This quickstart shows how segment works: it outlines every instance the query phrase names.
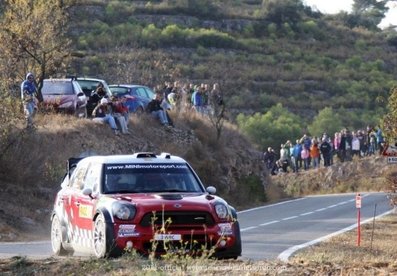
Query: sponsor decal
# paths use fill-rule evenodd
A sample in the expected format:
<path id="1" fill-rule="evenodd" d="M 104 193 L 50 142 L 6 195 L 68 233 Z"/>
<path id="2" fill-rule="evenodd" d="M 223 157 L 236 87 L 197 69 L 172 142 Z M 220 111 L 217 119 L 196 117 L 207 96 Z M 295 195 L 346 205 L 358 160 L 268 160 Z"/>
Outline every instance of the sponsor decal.
<path id="1" fill-rule="evenodd" d="M 82 218 L 90 218 L 92 217 L 92 213 L 93 207 L 90 205 L 80 205 L 79 208 L 79 217 Z"/>
<path id="2" fill-rule="evenodd" d="M 114 170 L 133 169 L 184 169 L 188 168 L 186 164 L 120 164 L 118 165 L 109 165 L 105 168 L 108 170 Z"/>
<path id="3" fill-rule="evenodd" d="M 133 237 L 140 236 L 138 235 L 140 234 L 135 231 L 136 225 L 121 225 L 119 226 L 118 235 L 120 237 Z"/>
<path id="4" fill-rule="evenodd" d="M 226 236 L 226 235 L 228 236 L 233 234 L 232 224 L 230 223 L 219 223 L 218 226 L 220 230 L 219 232 L 218 230 L 218 234 L 222 236 Z"/>

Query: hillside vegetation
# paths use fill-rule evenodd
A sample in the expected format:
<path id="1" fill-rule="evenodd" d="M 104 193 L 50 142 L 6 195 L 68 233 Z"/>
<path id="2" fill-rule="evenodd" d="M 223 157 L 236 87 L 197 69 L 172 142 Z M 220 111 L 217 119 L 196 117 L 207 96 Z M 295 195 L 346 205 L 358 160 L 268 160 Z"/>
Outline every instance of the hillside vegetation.
<path id="1" fill-rule="evenodd" d="M 279 102 L 289 111 L 299 115 L 298 122 L 302 128 L 306 127 L 319 112 L 327 106 L 343 117 L 342 125 L 357 129 L 369 124 L 374 125 L 384 112 L 385 102 L 391 89 L 395 84 L 397 52 L 396 33 L 393 29 L 384 30 L 352 25 L 347 14 L 323 15 L 306 7 L 299 1 L 282 1 L 278 4 L 266 5 L 259 1 L 181 1 L 80 1 L 71 11 L 73 18 L 71 31 L 76 57 L 68 71 L 77 74 L 101 76 L 113 83 L 136 82 L 154 86 L 167 80 L 179 80 L 183 82 L 204 83 L 220 82 L 227 99 L 227 104 L 235 116 L 240 113 L 251 115 L 257 112 L 264 113 Z"/>

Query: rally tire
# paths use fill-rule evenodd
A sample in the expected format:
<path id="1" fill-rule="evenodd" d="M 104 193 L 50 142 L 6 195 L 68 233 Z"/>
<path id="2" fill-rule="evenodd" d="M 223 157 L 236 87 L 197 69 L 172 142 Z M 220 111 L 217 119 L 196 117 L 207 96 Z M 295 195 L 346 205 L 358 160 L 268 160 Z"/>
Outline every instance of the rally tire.
<path id="1" fill-rule="evenodd" d="M 62 227 L 59 219 L 57 215 L 55 215 L 52 220 L 51 229 L 51 244 L 54 255 L 59 256 L 63 256 L 70 255 L 68 251 L 64 249 L 62 242 Z"/>
<path id="2" fill-rule="evenodd" d="M 94 223 L 93 241 L 93 245 L 94 253 L 97 258 L 103 258 L 107 256 L 108 254 L 108 245 L 107 247 L 108 242 L 107 240 L 108 238 L 106 232 L 106 223 L 103 214 L 99 214 L 96 219 Z"/>

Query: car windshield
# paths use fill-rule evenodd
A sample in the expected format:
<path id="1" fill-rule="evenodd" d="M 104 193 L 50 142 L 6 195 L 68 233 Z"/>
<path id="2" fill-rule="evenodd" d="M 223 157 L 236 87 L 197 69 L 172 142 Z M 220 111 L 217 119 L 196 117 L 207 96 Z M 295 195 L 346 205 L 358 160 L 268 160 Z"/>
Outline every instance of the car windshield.
<path id="1" fill-rule="evenodd" d="M 73 95 L 74 93 L 73 86 L 71 81 L 45 81 L 43 84 L 42 91 L 41 91 L 43 95 Z"/>
<path id="2" fill-rule="evenodd" d="M 104 175 L 102 183 L 102 191 L 107 194 L 112 193 L 141 193 L 176 192 L 199 193 L 204 192 L 204 189 L 188 165 L 183 163 L 177 164 L 106 164 L 104 170 Z"/>

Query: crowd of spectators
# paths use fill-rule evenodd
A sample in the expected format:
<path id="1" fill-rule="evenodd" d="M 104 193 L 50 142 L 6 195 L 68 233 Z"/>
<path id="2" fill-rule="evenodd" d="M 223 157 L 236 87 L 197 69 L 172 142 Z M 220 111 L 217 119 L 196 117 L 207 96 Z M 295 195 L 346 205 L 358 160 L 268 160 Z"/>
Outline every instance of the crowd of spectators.
<path id="1" fill-rule="evenodd" d="M 154 88 L 155 96 L 149 103 L 146 108 L 146 112 L 151 115 L 161 123 L 164 127 L 173 127 L 173 122 L 168 112 L 170 110 L 185 111 L 191 111 L 196 112 L 202 115 L 219 114 L 219 106 L 223 106 L 223 97 L 219 88 L 219 84 L 215 83 L 212 88 L 207 84 L 195 85 L 191 83 L 183 85 L 177 82 L 165 82 L 164 85 L 159 85 Z M 95 107 L 91 115 L 94 121 L 108 124 L 117 136 L 120 132 L 119 129 L 121 129 L 121 133 L 129 133 L 128 127 L 129 117 L 128 108 L 124 105 L 123 98 L 112 97 L 110 100 L 108 95 L 106 95 L 102 83 L 98 83 L 96 90 L 92 92 L 89 102 L 91 106 Z"/>
<path id="2" fill-rule="evenodd" d="M 382 131 L 380 127 L 374 128 L 369 126 L 364 130 L 351 131 L 347 128 L 335 133 L 332 137 L 325 133 L 320 137 L 310 137 L 307 133 L 293 143 L 289 140 L 285 143 L 280 145 L 280 151 L 278 155 L 271 146 L 267 150 L 263 154 L 263 160 L 271 175 L 290 172 L 298 172 L 303 170 L 316 169 L 333 165 L 335 161 L 343 162 L 352 161 L 355 156 L 359 158 L 383 153 L 385 143 Z"/>

